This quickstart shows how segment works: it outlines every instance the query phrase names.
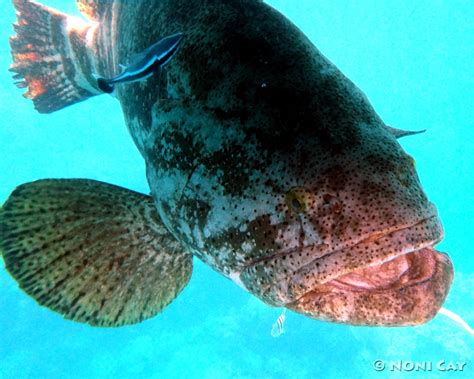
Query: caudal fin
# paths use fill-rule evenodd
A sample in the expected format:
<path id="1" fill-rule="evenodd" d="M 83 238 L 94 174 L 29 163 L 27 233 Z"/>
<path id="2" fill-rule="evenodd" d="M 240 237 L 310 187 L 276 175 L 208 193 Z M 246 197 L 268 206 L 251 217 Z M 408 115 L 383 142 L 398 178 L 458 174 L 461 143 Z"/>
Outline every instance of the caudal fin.
<path id="1" fill-rule="evenodd" d="M 39 303 L 73 320 L 97 326 L 115 326 L 137 323 L 158 313 L 178 295 L 190 279 L 192 268 L 192 258 L 169 233 L 161 222 L 150 197 L 119 187 L 91 180 L 43 180 L 19 186 L 11 195 L 0 211 L 0 248 L 7 269 L 25 291 Z"/>
<path id="2" fill-rule="evenodd" d="M 103 91 L 104 93 L 111 94 L 114 92 L 114 86 L 109 84 L 107 80 L 103 78 L 99 78 L 98 77 L 97 82 L 99 89 Z"/>
<path id="3" fill-rule="evenodd" d="M 33 100 L 36 109 L 41 113 L 50 113 L 101 93 L 93 76 L 91 43 L 96 27 L 92 24 L 29 0 L 12 0 L 17 10 L 17 22 L 13 25 L 17 35 L 11 37 L 10 41 L 13 63 L 9 70 L 15 72 L 14 78 L 18 87 L 27 89 L 25 97 Z"/>

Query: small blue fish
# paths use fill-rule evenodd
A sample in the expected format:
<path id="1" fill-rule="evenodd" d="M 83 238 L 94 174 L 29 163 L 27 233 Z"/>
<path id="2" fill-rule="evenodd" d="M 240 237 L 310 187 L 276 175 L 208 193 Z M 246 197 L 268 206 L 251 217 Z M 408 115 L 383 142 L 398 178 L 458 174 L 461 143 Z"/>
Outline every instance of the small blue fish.
<path id="1" fill-rule="evenodd" d="M 285 320 L 286 308 L 284 308 L 282 312 L 276 321 L 272 326 L 271 335 L 273 337 L 277 337 L 281 336 L 284 332 L 284 324 Z"/>
<path id="2" fill-rule="evenodd" d="M 123 69 L 122 73 L 115 77 L 110 79 L 100 78 L 97 79 L 98 86 L 104 93 L 113 93 L 114 89 L 114 84 L 121 83 L 129 83 L 143 80 L 149 77 L 167 63 L 173 56 L 176 52 L 184 36 L 181 32 L 162 39 L 148 48 L 132 57 L 128 65 Z"/>

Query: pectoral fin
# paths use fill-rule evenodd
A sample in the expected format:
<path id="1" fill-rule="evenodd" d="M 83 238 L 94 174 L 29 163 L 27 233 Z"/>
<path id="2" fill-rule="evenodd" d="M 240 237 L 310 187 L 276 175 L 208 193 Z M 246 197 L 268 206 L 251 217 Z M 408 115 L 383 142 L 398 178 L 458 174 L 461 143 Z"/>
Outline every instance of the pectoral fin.
<path id="1" fill-rule="evenodd" d="M 0 211 L 0 246 L 7 269 L 19 283 L 20 287 L 41 304 L 61 314 L 66 318 L 96 326 L 117 326 L 136 323 L 153 316 L 159 312 L 176 297 L 189 281 L 192 270 L 192 256 L 185 252 L 163 226 L 150 197 L 108 184 L 89 180 L 44 180 L 19 186 L 11 195 Z"/>

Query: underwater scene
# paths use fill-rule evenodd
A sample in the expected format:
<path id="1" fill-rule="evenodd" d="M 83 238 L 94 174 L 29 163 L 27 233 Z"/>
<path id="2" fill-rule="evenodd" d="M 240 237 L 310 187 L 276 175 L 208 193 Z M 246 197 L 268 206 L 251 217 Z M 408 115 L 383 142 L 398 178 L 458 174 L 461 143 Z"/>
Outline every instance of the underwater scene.
<path id="1" fill-rule="evenodd" d="M 0 0 L 0 205 L 0 378 L 338 378 L 474 378 L 474 267 L 472 242 L 474 223 L 474 3 L 470 1 L 282 0 L 42 0 Z"/>

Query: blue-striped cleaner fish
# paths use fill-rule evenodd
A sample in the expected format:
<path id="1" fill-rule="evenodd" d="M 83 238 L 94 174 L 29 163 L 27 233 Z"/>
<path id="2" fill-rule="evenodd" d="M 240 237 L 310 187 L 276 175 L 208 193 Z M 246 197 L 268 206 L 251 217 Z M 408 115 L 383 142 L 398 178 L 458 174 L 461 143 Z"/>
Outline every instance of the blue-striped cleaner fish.
<path id="1" fill-rule="evenodd" d="M 284 325 L 286 317 L 286 308 L 284 308 L 282 312 L 273 325 L 272 324 L 271 335 L 273 337 L 278 337 L 282 335 L 285 331 L 284 330 Z"/>
<path id="2" fill-rule="evenodd" d="M 183 289 L 191 277 L 194 256 L 272 307 L 283 307 L 319 320 L 356 325 L 387 326 L 419 325 L 433 319 L 446 299 L 454 273 L 449 257 L 433 248 L 444 237 L 437 211 L 422 189 L 412 159 L 396 140 L 407 133 L 387 126 L 377 114 L 364 94 L 343 75 L 290 20 L 261 0 L 175 0 L 76 0 L 86 20 L 75 18 L 30 0 L 13 0 L 17 10 L 16 35 L 11 38 L 14 77 L 40 113 L 50 113 L 103 93 L 96 79 L 120 76 L 119 63 L 178 31 L 185 34 L 179 48 L 160 73 L 138 83 L 126 83 L 114 88 L 132 138 L 145 161 L 150 196 L 98 181 L 83 179 L 46 179 L 18 186 L 3 205 L 0 215 L 0 246 L 7 270 L 36 301 L 72 320 L 98 326 L 116 326 L 136 323 L 160 313 Z"/>
<path id="3" fill-rule="evenodd" d="M 123 71 L 118 75 L 110 79 L 102 78 L 97 78 L 97 86 L 106 93 L 113 93 L 114 89 L 114 85 L 121 83 L 130 83 L 146 79 L 162 68 L 173 56 L 176 52 L 183 38 L 183 33 L 177 33 L 162 39 L 158 42 L 149 47 L 143 51 L 132 56 L 128 65 L 122 67 Z"/>

